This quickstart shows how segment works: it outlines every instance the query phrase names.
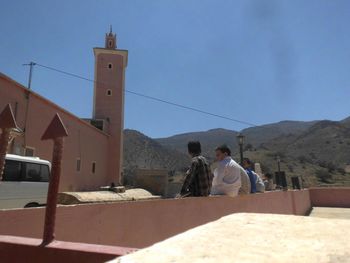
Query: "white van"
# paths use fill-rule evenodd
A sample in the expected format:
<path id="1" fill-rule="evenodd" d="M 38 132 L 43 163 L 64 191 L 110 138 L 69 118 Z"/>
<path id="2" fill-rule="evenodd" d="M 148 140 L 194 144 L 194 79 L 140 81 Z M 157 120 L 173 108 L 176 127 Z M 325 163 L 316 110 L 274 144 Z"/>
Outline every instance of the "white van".
<path id="1" fill-rule="evenodd" d="M 4 172 L 0 184 L 0 209 L 20 208 L 29 207 L 34 207 L 44 205 L 46 202 L 48 188 L 48 184 L 50 176 L 51 164 L 50 162 L 36 157 L 27 157 L 16 155 L 7 154 L 6 159 Z"/>

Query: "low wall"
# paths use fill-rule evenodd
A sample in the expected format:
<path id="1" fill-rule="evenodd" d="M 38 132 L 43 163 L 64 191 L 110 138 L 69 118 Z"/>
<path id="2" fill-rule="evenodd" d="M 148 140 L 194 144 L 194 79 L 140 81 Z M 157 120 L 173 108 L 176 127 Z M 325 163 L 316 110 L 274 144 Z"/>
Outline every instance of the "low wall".
<path id="1" fill-rule="evenodd" d="M 312 206 L 319 207 L 339 207 L 350 208 L 350 187 L 339 187 L 335 188 L 312 188 L 308 191 L 310 191 L 310 195 Z"/>
<path id="2" fill-rule="evenodd" d="M 64 241 L 142 248 L 199 225 L 218 219 L 223 216 L 238 212 L 270 213 L 304 215 L 311 209 L 311 203 L 308 189 L 298 191 L 277 191 L 231 198 L 226 196 L 195 198 L 152 200 L 143 201 L 67 206 L 61 206 L 57 208 L 56 231 L 56 239 Z M 30 209 L 8 210 L 0 211 L 0 235 L 25 236 L 23 237 L 41 238 L 44 220 L 44 208 L 28 208 Z"/>
<path id="3" fill-rule="evenodd" d="M 111 246 L 93 245 L 89 244 L 55 241 L 46 246 L 41 246 L 41 240 L 37 239 L 20 237 L 6 236 L 0 236 L 0 254 L 1 262 L 28 262 L 28 259 L 32 259 L 32 262 L 40 263 L 41 262 L 59 263 L 64 262 L 73 262 L 96 263 L 105 262 L 115 258 L 135 251 L 134 249 Z"/>

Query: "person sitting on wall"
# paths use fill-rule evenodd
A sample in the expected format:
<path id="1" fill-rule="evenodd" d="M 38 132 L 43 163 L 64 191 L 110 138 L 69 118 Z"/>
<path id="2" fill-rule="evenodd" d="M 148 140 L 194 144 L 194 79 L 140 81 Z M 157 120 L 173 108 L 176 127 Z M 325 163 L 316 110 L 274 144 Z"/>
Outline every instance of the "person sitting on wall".
<path id="1" fill-rule="evenodd" d="M 245 169 L 240 166 L 239 165 L 240 170 L 241 182 L 241 188 L 239 190 L 239 195 L 243 195 L 250 194 L 251 192 L 251 186 L 250 179 Z"/>
<path id="2" fill-rule="evenodd" d="M 254 173 L 253 172 L 252 167 L 252 163 L 248 158 L 244 158 L 243 161 L 243 167 L 246 171 L 249 177 L 251 186 L 251 193 L 256 193 L 256 177 Z"/>
<path id="3" fill-rule="evenodd" d="M 270 173 L 266 173 L 265 176 L 264 180 L 265 188 L 266 191 L 270 191 L 275 190 L 275 186 L 273 181 L 273 177 Z"/>
<path id="4" fill-rule="evenodd" d="M 211 191 L 211 195 L 222 195 L 237 196 L 240 188 L 241 188 L 241 180 L 240 167 L 231 157 L 231 151 L 225 144 L 216 148 L 215 152 L 218 163 L 217 167 L 214 171 L 214 176 Z"/>
<path id="5" fill-rule="evenodd" d="M 186 177 L 180 193 L 177 197 L 183 197 L 192 196 L 196 197 L 203 196 L 209 196 L 212 183 L 212 176 L 209 164 L 205 157 L 201 156 L 201 145 L 199 141 L 190 141 L 188 144 L 188 152 L 192 159 L 190 168 L 186 173 Z"/>
<path id="6" fill-rule="evenodd" d="M 258 174 L 254 171 L 252 171 L 255 176 L 256 180 L 256 191 L 260 193 L 264 193 L 265 191 L 265 185 L 262 179 L 259 174 Z"/>

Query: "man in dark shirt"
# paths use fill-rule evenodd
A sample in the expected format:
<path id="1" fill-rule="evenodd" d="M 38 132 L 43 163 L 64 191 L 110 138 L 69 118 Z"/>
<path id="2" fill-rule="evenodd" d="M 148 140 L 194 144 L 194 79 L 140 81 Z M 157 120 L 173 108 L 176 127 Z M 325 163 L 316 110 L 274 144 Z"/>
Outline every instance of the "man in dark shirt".
<path id="1" fill-rule="evenodd" d="M 192 141 L 188 143 L 188 152 L 192 159 L 191 166 L 186 173 L 186 177 L 182 188 L 180 194 L 181 197 L 192 196 L 208 196 L 210 193 L 213 178 L 210 169 L 210 167 L 207 161 L 201 154 L 201 147 L 200 142 L 196 141 Z"/>

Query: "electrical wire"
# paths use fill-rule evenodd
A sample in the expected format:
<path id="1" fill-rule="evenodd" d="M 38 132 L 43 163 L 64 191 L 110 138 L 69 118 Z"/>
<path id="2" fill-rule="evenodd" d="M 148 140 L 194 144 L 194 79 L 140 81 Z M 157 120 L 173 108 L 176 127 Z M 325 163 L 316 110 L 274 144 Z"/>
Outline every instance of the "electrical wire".
<path id="1" fill-rule="evenodd" d="M 227 120 L 246 125 L 255 127 L 259 125 L 248 122 L 225 116 L 213 113 L 207 111 L 192 107 L 173 102 L 152 96 L 133 91 L 128 89 L 124 89 L 125 92 L 128 93 L 155 101 L 174 106 L 180 108 L 189 110 L 207 115 Z M 53 71 L 73 77 L 94 83 L 100 83 L 109 86 L 109 84 L 98 81 L 75 74 L 52 67 L 44 65 L 39 63 L 35 63 L 37 66 Z"/>

